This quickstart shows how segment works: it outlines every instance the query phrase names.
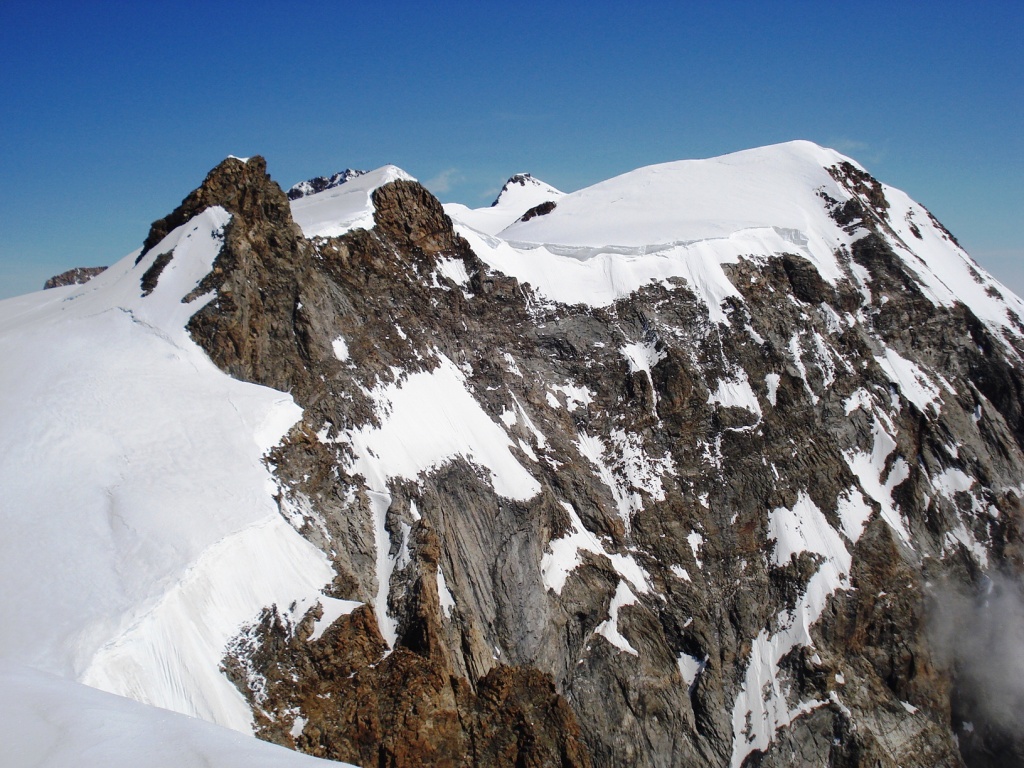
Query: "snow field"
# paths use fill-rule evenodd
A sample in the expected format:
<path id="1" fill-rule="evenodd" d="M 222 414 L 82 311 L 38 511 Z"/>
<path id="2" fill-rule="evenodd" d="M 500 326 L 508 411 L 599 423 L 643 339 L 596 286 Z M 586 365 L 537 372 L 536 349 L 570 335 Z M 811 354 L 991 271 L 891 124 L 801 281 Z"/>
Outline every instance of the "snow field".
<path id="1" fill-rule="evenodd" d="M 464 205 L 455 203 L 444 204 L 444 210 L 452 219 L 485 235 L 495 235 L 513 223 L 529 210 L 544 202 L 558 200 L 565 194 L 527 174 L 517 174 L 523 183 L 509 180 L 491 207 L 471 209 Z"/>
<path id="2" fill-rule="evenodd" d="M 619 581 L 609 606 L 609 618 L 601 623 L 594 629 L 594 633 L 603 637 L 621 652 L 625 652 L 638 657 L 638 652 L 619 631 L 618 626 L 619 610 L 624 606 L 636 603 L 636 597 L 624 581 Z"/>
<path id="3" fill-rule="evenodd" d="M 0 541 L 0 579 L 4 613 L 20 618 L 0 625 L 0 657 L 248 732 L 252 719 L 244 699 L 218 669 L 228 639 L 270 603 L 317 597 L 333 573 L 325 557 L 283 521 L 272 496 L 277 488 L 262 456 L 302 414 L 288 395 L 231 379 L 216 368 L 183 329 L 189 317 L 214 296 L 181 303 L 210 268 L 221 248 L 223 228 L 231 218 L 222 208 L 211 208 L 172 232 L 136 265 L 133 253 L 88 283 L 0 302 L 0 353 L 7 364 L 0 371 L 0 426 L 7 438 L 0 447 L 0 481 L 6 492 L 0 515 L 6 535 Z M 173 253 L 150 296 L 141 296 L 140 277 L 162 253 Z"/>
<path id="4" fill-rule="evenodd" d="M 621 579 L 629 583 L 636 592 L 646 595 L 651 589 L 649 576 L 632 556 L 609 552 L 599 539 L 585 527 L 572 505 L 562 501 L 563 506 L 570 517 L 570 529 L 564 536 L 550 541 L 547 552 L 542 556 L 541 571 L 545 586 L 548 589 L 560 594 L 570 573 L 582 563 L 580 552 L 585 551 L 604 556 L 609 560 Z"/>
<path id="5" fill-rule="evenodd" d="M 373 491 L 384 493 L 389 478 L 398 477 L 414 480 L 421 474 L 460 456 L 470 460 L 487 470 L 495 491 L 506 498 L 528 500 L 540 492 L 540 485 L 509 450 L 513 444 L 503 429 L 490 418 L 467 389 L 464 372 L 443 354 L 436 353 L 441 364 L 432 371 L 409 374 L 399 382 L 380 386 L 371 392 L 381 423 L 379 427 L 369 426 L 347 432 L 345 437 L 358 457 L 353 469 L 364 476 Z"/>
<path id="6" fill-rule="evenodd" d="M 738 368 L 737 375 L 732 379 L 720 379 L 715 391 L 709 394 L 708 404 L 716 403 L 726 407 L 735 407 L 747 410 L 757 415 L 759 422 L 762 415 L 761 407 L 744 370 Z M 773 390 L 771 400 L 774 406 L 774 392 Z M 776 387 L 778 379 L 776 375 Z"/>
<path id="7" fill-rule="evenodd" d="M 910 467 L 902 457 L 897 458 L 886 473 L 886 461 L 896 448 L 896 443 L 875 415 L 872 428 L 873 436 L 873 446 L 871 452 L 853 450 L 845 452 L 846 461 L 852 473 L 857 477 L 864 492 L 880 505 L 882 518 L 897 533 L 905 545 L 912 546 L 911 538 L 902 515 L 892 497 L 893 489 L 909 477 Z"/>

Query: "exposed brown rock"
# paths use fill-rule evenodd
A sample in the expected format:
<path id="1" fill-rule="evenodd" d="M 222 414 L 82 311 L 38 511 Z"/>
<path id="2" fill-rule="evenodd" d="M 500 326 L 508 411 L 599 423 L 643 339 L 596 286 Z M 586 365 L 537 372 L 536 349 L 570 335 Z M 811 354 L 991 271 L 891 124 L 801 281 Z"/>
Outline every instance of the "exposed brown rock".
<path id="1" fill-rule="evenodd" d="M 557 206 L 555 202 L 551 201 L 546 201 L 527 210 L 519 220 L 519 221 L 524 222 L 528 221 L 536 217 L 546 215 L 552 212 Z"/>
<path id="2" fill-rule="evenodd" d="M 104 266 L 96 267 L 76 267 L 54 276 L 48 279 L 43 286 L 44 290 L 70 285 L 83 284 L 93 277 L 101 273 L 108 268 Z"/>

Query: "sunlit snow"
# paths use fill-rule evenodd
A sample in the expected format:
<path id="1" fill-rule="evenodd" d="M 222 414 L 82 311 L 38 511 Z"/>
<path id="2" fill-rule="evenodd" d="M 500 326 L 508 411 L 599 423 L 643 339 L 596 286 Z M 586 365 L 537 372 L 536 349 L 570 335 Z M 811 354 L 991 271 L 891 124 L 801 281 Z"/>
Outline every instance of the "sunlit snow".
<path id="1" fill-rule="evenodd" d="M 210 208 L 169 234 L 136 265 L 133 253 L 88 283 L 0 302 L 0 392 L 0 422 L 5 439 L 0 447 L 0 484 L 4 489 L 0 566 L 2 612 L 19 620 L 0 623 L 0 656 L 244 731 L 251 729 L 250 708 L 219 668 L 227 641 L 266 606 L 315 597 L 334 574 L 325 556 L 285 523 L 273 498 L 277 488 L 261 457 L 302 414 L 289 395 L 232 379 L 215 367 L 184 329 L 189 316 L 214 297 L 182 301 L 209 270 L 222 245 L 222 231 L 231 218 L 222 208 Z M 140 277 L 162 253 L 173 253 L 150 296 L 142 296 Z"/>
<path id="2" fill-rule="evenodd" d="M 458 203 L 444 204 L 444 211 L 455 221 L 487 235 L 494 235 L 520 218 L 529 210 L 542 203 L 559 200 L 565 194 L 545 183 L 526 174 L 518 174 L 505 186 L 492 206 L 474 209 Z"/>
<path id="3" fill-rule="evenodd" d="M 401 180 L 415 180 L 396 166 L 388 165 L 355 177 L 338 186 L 291 201 L 292 216 L 306 237 L 336 237 L 355 229 L 371 229 L 375 226 L 374 209 L 371 197 L 375 190 L 388 183 Z"/>
<path id="4" fill-rule="evenodd" d="M 732 768 L 738 768 L 753 750 L 765 750 L 775 736 L 776 730 L 791 723 L 795 718 L 824 704 L 814 699 L 790 706 L 786 681 L 780 673 L 780 661 L 795 647 L 812 645 L 810 629 L 822 613 L 829 597 L 838 589 L 849 587 L 851 556 L 842 539 L 806 493 L 800 493 L 792 508 L 775 508 L 769 515 L 769 538 L 775 541 L 773 563 L 780 566 L 788 564 L 793 556 L 806 552 L 823 558 L 793 610 L 780 612 L 776 617 L 777 631 L 762 630 L 753 641 L 742 687 L 734 702 L 732 717 L 733 737 Z"/>

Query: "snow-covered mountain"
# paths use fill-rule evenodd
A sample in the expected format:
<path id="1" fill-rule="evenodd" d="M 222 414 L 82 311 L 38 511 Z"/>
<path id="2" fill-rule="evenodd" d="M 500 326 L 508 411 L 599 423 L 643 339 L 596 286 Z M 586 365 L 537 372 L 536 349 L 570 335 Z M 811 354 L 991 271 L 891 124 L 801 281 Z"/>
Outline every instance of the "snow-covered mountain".
<path id="1" fill-rule="evenodd" d="M 320 193 L 338 187 L 364 175 L 366 171 L 350 169 L 335 173 L 328 177 L 322 176 L 300 182 L 292 186 L 287 193 L 288 199 L 293 201 L 310 195 Z"/>
<path id="2" fill-rule="evenodd" d="M 459 203 L 449 203 L 444 206 L 445 213 L 462 225 L 470 227 L 486 235 L 494 235 L 532 212 L 536 212 L 539 206 L 545 206 L 558 201 L 565 194 L 527 173 L 518 173 L 509 178 L 494 201 L 489 207 L 473 209 Z"/>
<path id="3" fill-rule="evenodd" d="M 287 197 L 267 175 L 262 158 L 224 160 L 173 214 L 154 223 L 142 249 L 86 281 L 0 302 L 0 423 L 7 438 L 0 452 L 0 609 L 0 704 L 25 765 L 57 765 L 75 750 L 105 750 L 94 764 L 125 764 L 165 747 L 164 731 L 216 764 L 305 764 L 311 760 L 164 713 L 159 706 L 322 757 L 368 765 L 1011 765 L 1022 753 L 1012 714 L 1024 693 L 1014 638 L 1024 639 L 1020 498 L 1024 495 L 1023 302 L 981 269 L 925 209 L 839 153 L 801 141 L 714 158 L 647 167 L 567 195 L 519 173 L 486 210 L 444 205 L 395 166 L 297 185 Z M 121 726 L 96 735 L 95 712 Z M 152 706 L 106 698 L 81 683 Z"/>

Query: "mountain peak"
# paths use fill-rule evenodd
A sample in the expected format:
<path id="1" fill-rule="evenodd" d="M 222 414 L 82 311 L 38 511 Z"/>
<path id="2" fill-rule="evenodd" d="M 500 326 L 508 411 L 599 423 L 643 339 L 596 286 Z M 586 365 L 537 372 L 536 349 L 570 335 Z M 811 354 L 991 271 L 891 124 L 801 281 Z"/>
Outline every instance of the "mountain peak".
<path id="1" fill-rule="evenodd" d="M 280 188 L 268 175 L 265 158 L 257 155 L 246 159 L 229 156 L 209 172 L 201 185 L 187 196 L 171 214 L 154 222 L 146 239 L 139 260 L 173 230 L 210 207 L 221 206 L 229 213 L 234 214 L 250 209 L 261 216 L 282 220 L 288 219 L 287 200 Z"/>
<path id="2" fill-rule="evenodd" d="M 519 206 L 523 197 L 537 200 L 527 207 L 533 207 L 537 204 L 562 196 L 562 192 L 534 177 L 529 173 L 516 173 L 506 181 L 495 200 L 491 203 L 491 207 L 510 205 Z"/>

